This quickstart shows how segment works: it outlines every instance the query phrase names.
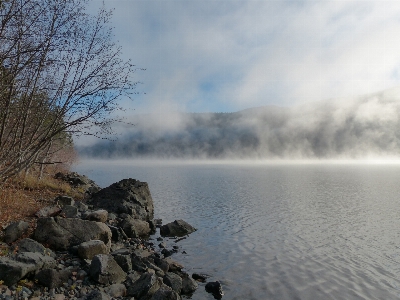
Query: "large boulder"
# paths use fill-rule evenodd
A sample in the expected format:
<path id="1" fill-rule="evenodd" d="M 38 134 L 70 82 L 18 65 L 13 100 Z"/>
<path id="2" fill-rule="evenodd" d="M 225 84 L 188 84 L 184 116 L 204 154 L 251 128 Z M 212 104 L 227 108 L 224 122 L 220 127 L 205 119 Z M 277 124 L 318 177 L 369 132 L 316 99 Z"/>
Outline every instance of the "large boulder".
<path id="1" fill-rule="evenodd" d="M 149 273 L 143 273 L 140 278 L 133 283 L 133 285 L 128 288 L 127 292 L 127 296 L 130 296 L 135 298 L 136 299 L 150 298 L 163 284 L 162 279 L 157 277 L 155 274 Z"/>
<path id="2" fill-rule="evenodd" d="M 131 216 L 128 216 L 122 221 L 121 226 L 122 228 L 128 237 L 133 238 L 146 237 L 150 235 L 151 234 L 151 230 L 148 222 L 141 220 L 132 218 Z"/>
<path id="3" fill-rule="evenodd" d="M 63 218 L 57 217 L 55 218 L 44 218 L 38 219 L 37 227 L 34 233 L 34 239 L 46 245 L 50 248 L 56 250 L 66 250 L 73 246 L 92 240 L 102 240 L 109 250 L 110 250 L 112 233 L 108 226 L 103 223 L 84 220 L 73 218 Z"/>
<path id="4" fill-rule="evenodd" d="M 131 215 L 133 218 L 148 221 L 154 218 L 154 207 L 153 202 L 147 182 L 141 182 L 137 180 L 129 178 L 130 179 L 124 179 L 105 188 L 93 195 L 90 203 L 96 207 L 105 209 L 109 212 L 113 212 L 118 214 L 125 213 Z"/>
<path id="5" fill-rule="evenodd" d="M 60 172 L 56 174 L 55 173 L 55 178 L 68 182 L 71 185 L 75 187 L 79 187 L 79 189 L 90 195 L 99 191 L 101 189 L 100 188 L 95 182 L 84 175 L 81 175 L 75 172 L 67 173 L 65 174 Z"/>
<path id="6" fill-rule="evenodd" d="M 4 241 L 7 243 L 11 243 L 15 241 L 21 237 L 25 234 L 26 234 L 29 228 L 29 223 L 28 223 L 24 221 L 20 221 L 12 223 L 8 226 L 7 226 L 4 232 Z"/>
<path id="7" fill-rule="evenodd" d="M 92 278 L 97 282 L 101 284 L 107 285 L 112 284 L 121 283 L 125 280 L 127 275 L 117 263 L 111 255 L 99 254 L 93 258 L 89 269 L 89 273 Z"/>
<path id="8" fill-rule="evenodd" d="M 31 263 L 27 263 L 16 261 L 8 257 L 0 257 L 0 280 L 3 281 L 6 286 L 10 286 L 17 283 L 21 279 L 30 273 L 34 273 L 37 269 L 35 265 Z"/>
<path id="9" fill-rule="evenodd" d="M 178 237 L 186 235 L 196 231 L 196 228 L 195 228 L 186 222 L 182 220 L 175 220 L 175 221 L 162 226 L 161 226 L 160 230 L 160 234 L 163 236 L 167 236 L 171 237 L 176 236 Z"/>

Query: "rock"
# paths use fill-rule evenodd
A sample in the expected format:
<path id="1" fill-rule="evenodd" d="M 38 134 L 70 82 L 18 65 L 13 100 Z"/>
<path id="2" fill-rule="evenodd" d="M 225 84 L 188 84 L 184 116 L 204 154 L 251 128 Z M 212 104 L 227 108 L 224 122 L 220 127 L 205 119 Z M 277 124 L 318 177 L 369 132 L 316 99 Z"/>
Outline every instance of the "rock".
<path id="1" fill-rule="evenodd" d="M 69 205 L 65 205 L 62 209 L 60 213 L 61 216 L 68 218 L 76 218 L 78 215 L 78 208 L 74 206 Z"/>
<path id="2" fill-rule="evenodd" d="M 125 297 L 127 290 L 124 284 L 112 284 L 106 289 L 106 293 L 110 296 L 114 298 L 121 297 Z"/>
<path id="3" fill-rule="evenodd" d="M 27 238 L 20 240 L 17 244 L 19 253 L 20 252 L 37 252 L 44 255 L 50 256 L 54 258 L 55 254 L 49 249 L 45 247 L 41 244 L 36 241 L 29 238 Z"/>
<path id="4" fill-rule="evenodd" d="M 112 233 L 112 241 L 117 242 L 121 242 L 123 240 L 127 239 L 128 237 L 125 233 L 122 228 L 109 225 L 108 226 Z"/>
<path id="5" fill-rule="evenodd" d="M 101 284 L 109 284 L 120 283 L 124 281 L 127 275 L 117 263 L 111 255 L 100 254 L 95 256 L 92 260 L 89 270 L 89 275 L 96 281 Z"/>
<path id="6" fill-rule="evenodd" d="M 131 270 L 132 272 L 132 262 L 131 257 L 130 255 L 116 254 L 118 255 L 111 254 L 113 255 L 115 260 L 118 264 L 124 271 L 124 272 L 129 273 Z"/>
<path id="7" fill-rule="evenodd" d="M 78 247 L 77 252 L 79 257 L 83 259 L 92 259 L 95 255 L 102 254 L 108 254 L 109 250 L 102 240 L 92 240 L 90 241 L 81 243 Z"/>
<path id="8" fill-rule="evenodd" d="M 38 220 L 36 229 L 34 233 L 34 239 L 42 243 L 49 245 L 50 248 L 56 250 L 66 250 L 72 246 L 78 245 L 84 242 L 92 240 L 100 240 L 104 242 L 108 249 L 111 247 L 111 232 L 107 225 L 103 223 L 84 220 L 73 218 L 61 218 L 57 217 L 55 218 L 42 218 Z"/>
<path id="9" fill-rule="evenodd" d="M 192 276 L 193 279 L 200 282 L 205 282 L 208 277 L 209 277 L 208 275 L 193 273 Z"/>
<path id="10" fill-rule="evenodd" d="M 27 233 L 29 227 L 29 223 L 23 221 L 20 221 L 12 223 L 5 228 L 4 233 L 4 241 L 7 243 L 11 243 L 22 237 L 23 235 Z"/>
<path id="11" fill-rule="evenodd" d="M 150 227 L 148 222 L 137 219 L 133 219 L 131 216 L 127 216 L 122 222 L 121 226 L 128 237 L 135 238 L 142 237 L 146 237 L 150 235 L 151 231 Z"/>
<path id="12" fill-rule="evenodd" d="M 140 299 L 143 297 L 149 298 L 160 288 L 162 284 L 162 280 L 155 275 L 156 274 L 147 273 L 143 273 L 140 278 L 136 281 L 134 282 L 132 286 L 128 287 L 127 294 L 127 296 L 135 297 L 135 299 Z"/>
<path id="13" fill-rule="evenodd" d="M 72 197 L 66 196 L 58 196 L 55 200 L 56 203 L 62 207 L 66 206 L 67 205 L 72 206 L 76 203 L 75 202 Z"/>
<path id="14" fill-rule="evenodd" d="M 122 180 L 107 187 L 94 194 L 90 202 L 92 204 L 96 207 L 106 209 L 107 211 L 119 214 L 124 213 L 131 215 L 134 218 L 147 221 L 153 219 L 154 211 L 153 201 L 147 183 L 130 178 Z"/>
<path id="15" fill-rule="evenodd" d="M 162 226 L 161 226 L 160 230 L 160 234 L 163 236 L 170 236 L 168 237 L 176 236 L 180 237 L 191 233 L 197 230 L 192 226 L 186 222 L 182 220 L 175 220 L 175 221 Z"/>
<path id="16" fill-rule="evenodd" d="M 168 286 L 177 293 L 180 294 L 182 289 L 182 278 L 178 275 L 174 273 L 170 272 L 167 272 L 163 278 L 163 282 Z"/>
<path id="17" fill-rule="evenodd" d="M 186 273 L 182 273 L 182 288 L 181 293 L 185 295 L 189 295 L 195 292 L 198 287 L 198 285 L 196 281 L 187 274 Z"/>
<path id="18" fill-rule="evenodd" d="M 5 285 L 10 286 L 17 283 L 20 280 L 30 273 L 32 273 L 36 270 L 36 266 L 33 264 L 28 264 L 21 262 L 15 261 L 8 257 L 0 257 L 0 278 L 4 283 Z"/>
<path id="19" fill-rule="evenodd" d="M 88 210 L 88 206 L 81 201 L 77 201 L 74 206 L 78 208 L 77 209 L 81 212 L 86 212 Z"/>
<path id="20" fill-rule="evenodd" d="M 55 288 L 60 287 L 62 286 L 64 282 L 68 282 L 68 279 L 71 273 L 71 271 L 67 269 L 61 270 L 56 270 L 52 268 L 50 269 L 44 269 L 40 271 L 36 274 L 35 279 L 41 284 L 51 289 Z"/>
<path id="21" fill-rule="evenodd" d="M 178 293 L 177 293 L 170 288 L 170 287 L 163 285 L 157 290 L 151 298 L 150 300 L 180 300 L 181 298 Z"/>
<path id="22" fill-rule="evenodd" d="M 52 257 L 36 252 L 21 252 L 23 253 L 19 253 L 16 257 L 16 261 L 22 262 L 26 264 L 33 264 L 35 267 L 35 271 L 37 271 L 43 268 L 52 268 L 56 267 L 57 263 L 55 259 Z"/>
<path id="23" fill-rule="evenodd" d="M 170 258 L 169 257 L 164 259 L 168 264 L 168 267 L 169 271 L 174 272 L 180 272 L 184 267 L 184 266 L 175 261 L 174 261 Z"/>
<path id="24" fill-rule="evenodd" d="M 94 181 L 90 180 L 87 176 L 78 174 L 79 173 L 73 172 L 64 174 L 60 172 L 55 175 L 55 179 L 59 179 L 67 182 L 71 185 L 75 187 L 78 187 L 86 193 L 86 194 L 91 195 L 99 191 L 101 189 L 100 188 Z"/>
<path id="25" fill-rule="evenodd" d="M 85 297 L 85 300 L 110 300 L 111 298 L 105 293 L 98 290 L 95 290 L 90 293 L 90 294 Z"/>
<path id="26" fill-rule="evenodd" d="M 35 216 L 39 218 L 43 218 L 52 217 L 57 215 L 61 212 L 61 208 L 59 206 L 53 205 L 52 206 L 48 206 L 41 209 L 37 212 L 36 211 Z"/>
<path id="27" fill-rule="evenodd" d="M 87 220 L 100 222 L 104 223 L 107 221 L 108 217 L 108 211 L 107 211 L 103 209 L 101 210 L 99 210 L 89 213 L 86 218 Z"/>
<path id="28" fill-rule="evenodd" d="M 212 294 L 216 299 L 221 299 L 224 294 L 222 288 L 222 286 L 219 281 L 215 281 L 217 282 L 208 282 L 205 287 L 205 288 L 207 292 Z"/>

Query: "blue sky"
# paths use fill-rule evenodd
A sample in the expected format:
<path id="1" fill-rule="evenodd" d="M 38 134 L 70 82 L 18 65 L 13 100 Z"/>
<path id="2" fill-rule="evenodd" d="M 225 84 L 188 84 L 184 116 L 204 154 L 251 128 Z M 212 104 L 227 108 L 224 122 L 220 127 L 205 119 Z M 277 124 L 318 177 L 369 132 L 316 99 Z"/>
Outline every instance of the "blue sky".
<path id="1" fill-rule="evenodd" d="M 376 92 L 400 85 L 400 1 L 325 1 L 211 0 L 105 0 L 106 8 L 115 8 L 113 20 L 116 38 L 122 47 L 123 57 L 132 59 L 133 63 L 147 71 L 137 71 L 135 78 L 143 83 L 137 88 L 142 94 L 137 96 L 131 106 L 137 113 L 175 111 L 202 112 L 230 112 L 252 107 L 268 105 L 288 106 L 320 100 L 327 101 L 340 97 L 348 97 Z M 91 10 L 101 4 L 100 0 L 93 0 Z"/>

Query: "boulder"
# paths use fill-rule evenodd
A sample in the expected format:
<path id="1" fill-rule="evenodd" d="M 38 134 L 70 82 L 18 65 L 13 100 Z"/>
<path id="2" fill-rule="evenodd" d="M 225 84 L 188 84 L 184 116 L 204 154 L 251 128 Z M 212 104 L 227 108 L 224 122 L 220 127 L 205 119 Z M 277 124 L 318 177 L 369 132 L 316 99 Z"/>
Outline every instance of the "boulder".
<path id="1" fill-rule="evenodd" d="M 111 298 L 107 294 L 103 292 L 98 290 L 95 290 L 93 291 L 85 297 L 85 300 L 110 300 Z"/>
<path id="2" fill-rule="evenodd" d="M 185 273 L 181 273 L 182 277 L 182 288 L 181 293 L 185 295 L 189 295 L 195 292 L 198 287 L 198 285 L 196 281 L 187 274 Z"/>
<path id="3" fill-rule="evenodd" d="M 50 256 L 54 258 L 56 256 L 55 255 L 52 251 L 36 241 L 29 238 L 27 238 L 20 240 L 17 244 L 19 253 L 26 252 L 37 252 L 44 255 Z"/>
<path id="4" fill-rule="evenodd" d="M 75 202 L 72 197 L 68 196 L 58 196 L 55 200 L 56 203 L 62 207 L 63 207 L 67 205 L 72 206 L 76 203 Z"/>
<path id="5" fill-rule="evenodd" d="M 33 264 L 35 267 L 35 271 L 42 269 L 48 268 L 52 268 L 56 267 L 57 263 L 55 259 L 52 257 L 36 252 L 21 252 L 23 253 L 19 253 L 16 257 L 16 261 L 18 261 L 27 264 Z"/>
<path id="6" fill-rule="evenodd" d="M 163 285 L 157 290 L 151 298 L 150 300 L 180 300 L 181 298 L 178 293 L 177 293 L 174 291 L 169 287 L 165 285 Z"/>
<path id="7" fill-rule="evenodd" d="M 102 240 L 109 250 L 111 243 L 111 231 L 106 224 L 73 218 L 63 218 L 58 217 L 54 218 L 42 218 L 38 220 L 36 229 L 34 233 L 34 240 L 50 246 L 48 247 L 55 250 L 66 250 L 72 246 L 78 245 L 84 242 L 92 240 Z"/>
<path id="8" fill-rule="evenodd" d="M 123 230 L 126 234 L 127 236 L 132 238 L 145 237 L 149 236 L 151 232 L 151 230 L 148 222 L 137 219 L 132 218 L 131 216 L 128 216 L 122 221 L 121 226 Z"/>
<path id="9" fill-rule="evenodd" d="M 103 209 L 99 210 L 89 213 L 86 218 L 87 220 L 100 222 L 104 223 L 107 221 L 108 217 L 108 211 L 107 211 Z"/>
<path id="10" fill-rule="evenodd" d="M 208 282 L 205 287 L 205 288 L 207 292 L 212 294 L 213 295 L 215 299 L 221 299 L 224 294 L 222 288 L 222 286 L 219 281 L 215 281 L 217 282 Z"/>
<path id="11" fill-rule="evenodd" d="M 163 278 L 163 282 L 168 286 L 174 291 L 179 294 L 181 293 L 182 287 L 182 278 L 178 275 L 174 273 L 170 272 L 167 272 Z"/>
<path id="12" fill-rule="evenodd" d="M 148 221 L 154 218 L 154 210 L 153 201 L 148 186 L 147 182 L 141 182 L 137 180 L 129 178 L 130 179 L 125 179 L 113 184 L 108 187 L 101 190 L 93 195 L 90 203 L 96 207 L 106 209 L 107 211 L 119 214 L 124 213 L 128 214 L 135 218 Z"/>
<path id="13" fill-rule="evenodd" d="M 82 259 L 92 259 L 95 255 L 102 254 L 108 254 L 109 250 L 102 240 L 92 240 L 90 241 L 81 243 L 78 247 L 77 252 L 78 252 L 78 256 Z"/>
<path id="14" fill-rule="evenodd" d="M 76 218 L 78 215 L 78 208 L 76 206 L 66 205 L 64 205 L 60 213 L 61 216 L 68 218 Z"/>
<path id="15" fill-rule="evenodd" d="M 126 294 L 127 290 L 124 284 L 112 284 L 105 290 L 107 294 L 113 298 L 122 297 L 124 297 Z"/>
<path id="16" fill-rule="evenodd" d="M 113 253 L 113 256 L 115 260 L 118 264 L 124 271 L 124 272 L 129 273 L 131 270 L 132 272 L 132 263 L 131 256 L 129 255 L 120 254 L 114 255 Z"/>
<path id="17" fill-rule="evenodd" d="M 60 287 L 62 286 L 64 282 L 68 282 L 69 276 L 71 275 L 71 271 L 67 269 L 61 270 L 56 270 L 53 268 L 47 268 L 49 269 L 44 269 L 40 271 L 36 274 L 35 279 L 36 280 L 41 284 L 47 287 L 52 289 L 53 288 Z"/>
<path id="18" fill-rule="evenodd" d="M 126 278 L 127 275 L 117 263 L 111 255 L 101 254 L 95 256 L 92 260 L 89 270 L 89 275 L 97 282 L 101 284 L 106 284 L 104 285 L 119 283 L 123 282 Z"/>
<path id="19" fill-rule="evenodd" d="M 163 284 L 161 278 L 159 278 L 154 274 L 150 273 L 146 272 L 148 273 L 143 273 L 139 279 L 134 282 L 132 286 L 128 287 L 127 292 L 127 296 L 134 297 L 135 299 L 150 298 L 162 285 Z"/>
<path id="20" fill-rule="evenodd" d="M 16 284 L 20 280 L 30 273 L 34 273 L 37 267 L 33 264 L 28 264 L 21 262 L 15 261 L 8 257 L 0 257 L 0 280 L 4 282 L 5 285 L 10 286 Z"/>
<path id="21" fill-rule="evenodd" d="M 37 212 L 35 214 L 36 217 L 41 218 L 52 217 L 57 215 L 61 212 L 61 208 L 59 206 L 55 205 L 50 205 L 52 206 L 47 206 L 41 209 Z"/>
<path id="22" fill-rule="evenodd" d="M 175 236 L 180 237 L 191 233 L 197 230 L 192 226 L 186 222 L 182 220 L 175 220 L 175 221 L 164 225 L 160 227 L 160 234 L 163 236 L 167 236 L 171 237 Z"/>
<path id="23" fill-rule="evenodd" d="M 22 237 L 23 235 L 27 233 L 30 224 L 24 221 L 19 221 L 17 222 L 12 223 L 5 228 L 4 233 L 4 241 L 7 243 L 11 243 Z"/>
<path id="24" fill-rule="evenodd" d="M 74 172 L 63 174 L 65 173 L 60 172 L 56 174 L 55 173 L 55 178 L 58 179 L 68 182 L 71 186 L 78 187 L 86 193 L 86 194 L 91 195 L 99 191 L 100 187 L 92 180 L 90 180 L 87 176 L 78 174 L 79 173 Z"/>

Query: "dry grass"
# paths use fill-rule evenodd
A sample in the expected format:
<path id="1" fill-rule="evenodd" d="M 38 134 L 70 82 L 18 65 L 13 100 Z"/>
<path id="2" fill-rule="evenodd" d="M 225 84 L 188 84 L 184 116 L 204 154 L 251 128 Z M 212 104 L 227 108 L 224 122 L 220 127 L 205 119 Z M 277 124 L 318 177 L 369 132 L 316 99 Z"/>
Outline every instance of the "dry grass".
<path id="1" fill-rule="evenodd" d="M 36 176 L 30 175 L 18 177 L 0 186 L 0 230 L 13 221 L 22 220 L 33 222 L 33 216 L 39 209 L 49 204 L 53 199 L 59 195 L 68 195 L 73 197 L 76 199 L 80 199 L 84 196 L 80 192 L 74 189 L 67 183 L 53 178 L 53 176 L 48 175 L 40 180 Z"/>

